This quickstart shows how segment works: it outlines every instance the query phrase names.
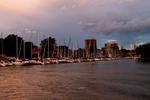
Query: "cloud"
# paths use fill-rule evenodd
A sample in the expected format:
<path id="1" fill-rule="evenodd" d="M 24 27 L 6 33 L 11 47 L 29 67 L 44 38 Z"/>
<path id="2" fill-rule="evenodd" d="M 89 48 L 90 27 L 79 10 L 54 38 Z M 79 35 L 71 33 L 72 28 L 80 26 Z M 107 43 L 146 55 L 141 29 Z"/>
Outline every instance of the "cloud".
<path id="1" fill-rule="evenodd" d="M 134 33 L 134 35 L 130 35 L 132 40 L 134 37 L 135 39 L 135 35 L 142 35 L 143 37 L 142 39 L 150 33 L 150 1 L 148 0 L 93 0 L 1 0 L 0 5 L 0 18 L 1 19 L 0 31 L 17 31 L 25 27 L 31 27 L 36 30 L 40 31 L 44 34 L 54 33 L 55 37 L 61 38 L 65 38 L 65 36 L 72 36 L 77 38 L 78 39 L 84 39 L 83 36 L 84 38 L 87 34 L 87 38 L 89 34 L 90 37 L 93 33 L 103 34 L 107 36 L 109 35 L 112 36 L 114 32 L 117 33 L 116 38 L 121 38 L 121 36 L 127 36 Z M 125 41 L 131 41 L 127 39 L 129 38 L 124 38 Z M 66 34 L 68 35 L 63 35 Z"/>
<path id="2" fill-rule="evenodd" d="M 102 20 L 90 22 L 84 22 L 81 24 L 80 24 L 82 28 L 82 31 L 90 31 L 92 33 L 102 33 L 111 34 L 113 32 L 119 33 L 123 34 L 123 33 L 127 34 L 128 32 L 128 34 L 133 33 L 149 33 L 150 31 L 150 17 L 145 17 L 147 18 L 136 18 L 125 20 L 112 19 L 112 20 L 107 19 L 108 20 L 104 20 L 106 19 Z"/>
<path id="3" fill-rule="evenodd" d="M 26 15 L 30 15 L 37 14 L 35 13 L 38 9 L 38 5 L 40 5 L 40 0 L 39 2 L 36 0 L 20 0 L 22 1 L 18 0 L 1 0 L 0 5 L 0 11 L 3 11 L 5 13 L 15 15 L 21 16 Z"/>
<path id="4" fill-rule="evenodd" d="M 100 6 L 95 7 L 99 10 L 94 9 L 96 8 L 94 7 L 93 7 L 87 12 L 87 16 L 91 10 L 91 16 L 90 14 L 88 18 L 82 20 L 82 24 L 80 21 L 81 29 L 84 32 L 98 33 L 111 34 L 112 32 L 123 33 L 131 33 L 135 32 L 140 33 L 138 32 L 145 33 L 149 33 L 150 31 L 150 11 L 147 9 L 150 9 L 150 5 L 149 7 L 150 1 L 146 0 L 143 1 L 139 0 L 113 0 L 107 1 L 107 0 L 103 2 L 102 1 L 101 6 Z M 100 5 L 99 3 L 98 5 Z M 95 10 L 97 11 L 94 11 Z"/>

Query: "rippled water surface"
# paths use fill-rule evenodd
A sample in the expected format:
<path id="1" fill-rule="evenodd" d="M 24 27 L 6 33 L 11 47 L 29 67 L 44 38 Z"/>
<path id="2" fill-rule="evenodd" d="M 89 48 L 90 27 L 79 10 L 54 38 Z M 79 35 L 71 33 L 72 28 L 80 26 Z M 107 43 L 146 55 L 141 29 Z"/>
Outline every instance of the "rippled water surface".
<path id="1" fill-rule="evenodd" d="M 150 100 L 150 64 L 146 63 L 140 63 L 130 60 L 121 60 L 119 61 L 93 62 L 88 63 L 68 64 L 49 65 L 41 66 L 27 66 L 7 67 L 0 67 L 0 100 Z"/>

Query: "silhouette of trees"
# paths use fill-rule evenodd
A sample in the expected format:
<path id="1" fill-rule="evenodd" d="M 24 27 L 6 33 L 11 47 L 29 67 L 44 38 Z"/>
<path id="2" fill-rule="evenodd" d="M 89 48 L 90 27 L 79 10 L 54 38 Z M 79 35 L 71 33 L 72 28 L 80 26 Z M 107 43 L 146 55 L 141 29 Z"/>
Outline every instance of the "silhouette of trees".
<path id="1" fill-rule="evenodd" d="M 3 42 L 4 44 L 4 53 L 7 57 L 8 56 L 19 58 L 23 57 L 23 46 L 24 40 L 20 37 L 16 35 L 12 34 L 9 35 L 5 38 Z"/>
<path id="2" fill-rule="evenodd" d="M 13 34 L 8 35 L 5 39 L 4 37 L 4 39 L 0 38 L 0 55 L 4 54 L 5 55 L 10 57 L 23 58 L 32 59 L 33 54 L 32 53 L 34 50 L 34 58 L 38 56 L 39 53 L 40 55 L 40 56 L 45 58 L 46 57 L 53 57 L 54 49 L 56 46 L 56 42 L 55 38 L 49 37 L 43 40 L 42 39 L 40 46 L 42 47 L 39 47 L 35 45 L 31 42 L 24 42 L 23 38 Z"/>
<path id="3" fill-rule="evenodd" d="M 3 43 L 4 39 L 2 38 L 0 38 L 0 55 L 3 55 Z"/>
<path id="4" fill-rule="evenodd" d="M 41 50 L 40 54 L 42 58 L 51 57 L 53 57 L 54 49 L 56 46 L 56 42 L 55 38 L 49 37 L 47 38 L 43 40 L 42 39 L 40 46 L 41 44 Z"/>
<path id="5" fill-rule="evenodd" d="M 137 47 L 136 51 L 138 55 L 139 53 L 141 60 L 146 61 L 150 61 L 150 43 L 149 43 L 142 45 L 138 47 Z"/>
<path id="6" fill-rule="evenodd" d="M 120 53 L 121 57 L 127 57 L 129 52 L 129 50 L 125 49 L 121 49 L 121 55 Z"/>

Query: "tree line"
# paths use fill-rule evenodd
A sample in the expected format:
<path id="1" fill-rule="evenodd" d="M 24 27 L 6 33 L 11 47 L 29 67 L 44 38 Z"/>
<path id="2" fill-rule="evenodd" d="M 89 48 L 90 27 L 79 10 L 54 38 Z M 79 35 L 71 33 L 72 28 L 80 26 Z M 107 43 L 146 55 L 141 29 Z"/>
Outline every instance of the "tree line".
<path id="1" fill-rule="evenodd" d="M 147 44 L 141 45 L 138 47 L 136 49 L 137 54 L 140 56 L 140 60 L 142 61 L 146 61 L 150 62 L 150 43 L 145 43 Z"/>
<path id="2" fill-rule="evenodd" d="M 0 54 L 3 55 L 10 57 L 23 58 L 32 59 L 33 54 L 32 56 L 33 47 L 34 48 L 38 48 L 38 50 L 39 56 L 44 58 L 47 57 L 52 57 L 53 55 L 54 49 L 56 46 L 56 39 L 51 37 L 46 38 L 40 41 L 40 47 L 39 47 L 35 45 L 31 42 L 29 41 L 25 42 L 25 41 L 22 37 L 18 37 L 20 36 L 13 34 L 11 34 L 9 35 L 3 39 L 4 38 L 0 38 Z"/>

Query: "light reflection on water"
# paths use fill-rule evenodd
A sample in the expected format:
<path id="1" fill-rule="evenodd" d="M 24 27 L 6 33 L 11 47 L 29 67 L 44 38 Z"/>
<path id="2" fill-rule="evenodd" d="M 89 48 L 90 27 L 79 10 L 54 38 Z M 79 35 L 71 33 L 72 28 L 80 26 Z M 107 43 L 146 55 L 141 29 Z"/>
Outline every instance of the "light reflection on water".
<path id="1" fill-rule="evenodd" d="M 85 63 L 75 64 L 60 64 L 56 65 L 36 66 L 30 66 L 6 67 L 0 68 L 0 100 L 142 100 L 150 100 L 150 69 L 149 64 L 140 63 L 130 60 L 122 60 L 120 61 L 113 61 Z"/>

